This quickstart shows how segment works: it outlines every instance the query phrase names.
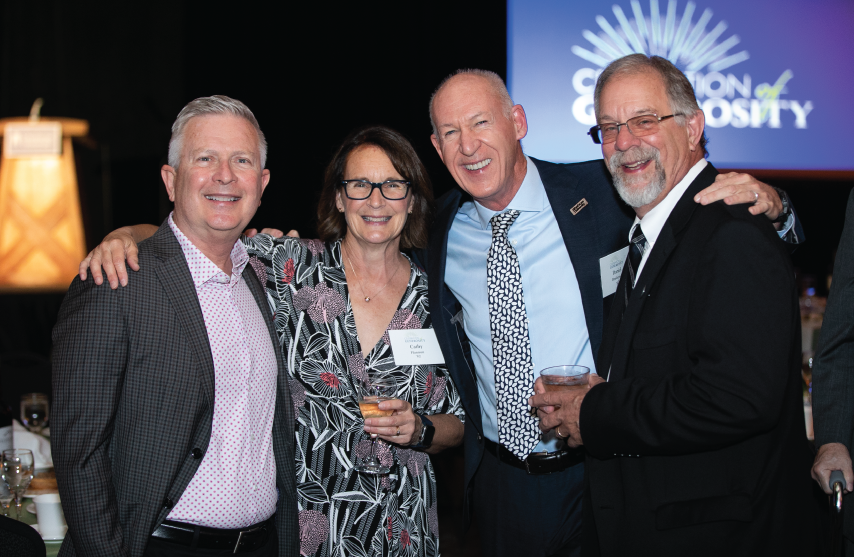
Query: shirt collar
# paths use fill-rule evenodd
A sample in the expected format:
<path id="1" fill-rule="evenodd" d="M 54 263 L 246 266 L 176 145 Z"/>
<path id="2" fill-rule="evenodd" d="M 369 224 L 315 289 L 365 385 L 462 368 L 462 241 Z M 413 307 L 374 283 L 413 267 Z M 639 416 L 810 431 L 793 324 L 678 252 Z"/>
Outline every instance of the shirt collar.
<path id="1" fill-rule="evenodd" d="M 547 199 L 543 183 L 536 167 L 530 158 L 526 156 L 527 164 L 526 174 L 518 191 L 507 207 L 502 211 L 493 211 L 474 201 L 475 206 L 482 230 L 488 230 L 490 219 L 497 213 L 512 209 L 518 210 L 522 212 L 540 212 L 548 206 Z"/>
<path id="2" fill-rule="evenodd" d="M 173 213 L 169 214 L 168 221 L 169 225 L 180 245 L 185 258 L 188 262 L 193 261 L 197 263 L 188 266 L 196 289 L 211 281 L 226 283 L 223 279 L 227 279 L 231 287 L 240 280 L 243 271 L 249 260 L 248 254 L 242 243 L 238 240 L 233 247 L 230 256 L 232 263 L 232 273 L 230 277 L 198 249 L 175 224 L 173 218 Z"/>
<path id="3" fill-rule="evenodd" d="M 666 196 L 663 200 L 646 214 L 641 221 L 637 216 L 629 232 L 629 236 L 630 242 L 633 233 L 638 224 L 642 224 L 642 229 L 644 236 L 650 247 L 654 244 L 664 225 L 670 214 L 687 189 L 708 163 L 705 158 L 701 158 L 688 172 L 685 176 Z"/>

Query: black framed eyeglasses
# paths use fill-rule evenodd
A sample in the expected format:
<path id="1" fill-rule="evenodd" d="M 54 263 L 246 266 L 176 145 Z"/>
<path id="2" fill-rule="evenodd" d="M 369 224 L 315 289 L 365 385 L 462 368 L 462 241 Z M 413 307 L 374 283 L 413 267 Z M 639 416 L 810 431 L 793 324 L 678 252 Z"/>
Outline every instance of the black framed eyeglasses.
<path id="1" fill-rule="evenodd" d="M 638 116 L 632 118 L 623 123 L 612 123 L 608 122 L 591 127 L 588 133 L 595 144 L 607 144 L 615 142 L 618 136 L 621 127 L 626 126 L 629 132 L 636 137 L 642 137 L 654 134 L 658 131 L 661 121 L 680 115 L 678 114 L 673 114 L 661 117 L 655 114 L 647 114 Z"/>
<path id="2" fill-rule="evenodd" d="M 410 184 L 410 181 L 394 180 L 390 180 L 380 183 L 376 183 L 365 180 L 342 180 L 341 184 L 345 191 L 346 197 L 353 200 L 363 200 L 368 198 L 372 195 L 374 188 L 379 188 L 382 195 L 385 199 L 392 200 L 399 200 L 404 199 L 407 195 Z"/>

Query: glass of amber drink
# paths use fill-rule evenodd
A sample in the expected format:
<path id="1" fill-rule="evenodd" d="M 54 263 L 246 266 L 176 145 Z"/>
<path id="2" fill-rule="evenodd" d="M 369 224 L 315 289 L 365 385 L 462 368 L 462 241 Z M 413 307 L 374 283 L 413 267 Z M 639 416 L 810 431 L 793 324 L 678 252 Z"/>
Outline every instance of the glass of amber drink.
<path id="1" fill-rule="evenodd" d="M 584 366 L 574 365 L 562 365 L 546 368 L 540 371 L 540 375 L 543 381 L 543 386 L 547 392 L 561 391 L 586 388 L 588 384 L 588 378 L 590 373 L 590 369 Z"/>
<path id="2" fill-rule="evenodd" d="M 393 415 L 393 410 L 382 410 L 378 408 L 380 402 L 394 399 L 396 396 L 397 386 L 393 377 L 386 374 L 377 374 L 370 377 L 365 381 L 359 381 L 355 384 L 358 391 L 358 400 L 359 408 L 363 418 L 370 418 L 387 417 Z M 375 448 L 376 436 L 372 434 L 370 458 L 365 459 L 363 463 L 355 467 L 358 472 L 376 475 L 388 474 L 391 469 L 382 465 L 376 456 Z"/>

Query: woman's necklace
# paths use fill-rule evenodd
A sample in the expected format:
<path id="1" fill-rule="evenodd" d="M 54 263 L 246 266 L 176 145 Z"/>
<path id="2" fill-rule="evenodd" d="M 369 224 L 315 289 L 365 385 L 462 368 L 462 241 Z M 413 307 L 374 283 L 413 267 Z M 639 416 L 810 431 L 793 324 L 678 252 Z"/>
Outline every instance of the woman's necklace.
<path id="1" fill-rule="evenodd" d="M 361 282 L 355 270 L 355 268 L 347 253 L 345 253 L 345 256 L 358 283 L 363 295 L 365 295 L 364 300 L 366 302 L 370 302 L 372 297 L 376 297 L 380 293 L 387 287 L 396 275 L 400 267 L 398 266 L 390 278 L 381 289 L 376 292 L 372 295 L 367 295 Z"/>

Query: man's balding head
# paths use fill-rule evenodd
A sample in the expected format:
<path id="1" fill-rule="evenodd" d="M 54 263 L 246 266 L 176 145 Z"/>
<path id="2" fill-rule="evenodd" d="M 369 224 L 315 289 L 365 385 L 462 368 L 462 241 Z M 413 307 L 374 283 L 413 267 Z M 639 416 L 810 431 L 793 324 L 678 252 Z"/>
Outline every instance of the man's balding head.
<path id="1" fill-rule="evenodd" d="M 433 108 L 435 99 L 439 92 L 452 80 L 460 76 L 480 77 L 486 81 L 495 96 L 500 102 L 504 108 L 504 114 L 506 118 L 511 119 L 513 103 L 509 93 L 505 84 L 499 75 L 492 71 L 480 69 L 459 69 L 452 74 L 446 77 L 439 85 L 431 96 L 429 104 L 429 113 L 434 136 L 437 132 L 437 128 Z"/>
<path id="2" fill-rule="evenodd" d="M 494 210 L 502 210 L 512 199 L 526 174 L 526 160 L 519 141 L 527 134 L 527 123 L 523 107 L 513 104 L 503 82 L 495 73 L 482 70 L 461 70 L 442 81 L 430 101 L 430 111 L 434 132 L 431 138 L 437 151 L 458 185 L 483 205 Z"/>

